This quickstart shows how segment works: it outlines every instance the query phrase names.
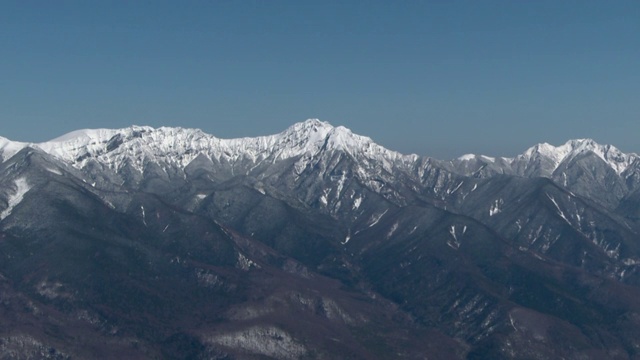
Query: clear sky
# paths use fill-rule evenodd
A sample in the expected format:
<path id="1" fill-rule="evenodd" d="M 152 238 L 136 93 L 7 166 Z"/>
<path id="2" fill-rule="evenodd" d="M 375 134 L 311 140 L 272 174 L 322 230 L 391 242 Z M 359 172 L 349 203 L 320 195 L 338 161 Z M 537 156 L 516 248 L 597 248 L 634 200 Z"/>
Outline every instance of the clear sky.
<path id="1" fill-rule="evenodd" d="M 316 118 L 345 126 L 393 150 L 450 159 L 469 152 L 511 156 L 542 140 L 557 145 L 571 138 L 593 138 L 600 143 L 610 143 L 627 152 L 640 152 L 640 1 L 540 0 L 531 1 L 453 0 L 425 1 L 330 0 L 192 1 L 52 1 L 0 1 L 0 136 L 19 141 L 44 141 L 75 129 L 139 125 L 195 127 L 222 138 L 278 133 L 295 122 Z"/>

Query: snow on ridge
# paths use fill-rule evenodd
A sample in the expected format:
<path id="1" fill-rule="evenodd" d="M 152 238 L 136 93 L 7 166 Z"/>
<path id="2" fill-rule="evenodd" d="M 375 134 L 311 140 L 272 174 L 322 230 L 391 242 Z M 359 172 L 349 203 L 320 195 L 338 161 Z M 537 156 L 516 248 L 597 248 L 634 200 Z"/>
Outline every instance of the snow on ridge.
<path id="1" fill-rule="evenodd" d="M 15 142 L 0 136 L 0 147 L 1 163 L 9 159 L 23 148 L 29 144 L 20 142 Z"/>
<path id="2" fill-rule="evenodd" d="M 9 196 L 7 208 L 3 210 L 0 214 L 0 221 L 3 220 L 12 213 L 13 209 L 22 201 L 24 196 L 30 189 L 30 187 L 25 178 L 19 178 L 14 181 L 15 189 L 13 193 Z"/>
<path id="3" fill-rule="evenodd" d="M 485 160 L 492 162 L 495 162 L 496 158 L 494 157 L 490 157 L 485 155 L 481 155 L 481 157 Z"/>
<path id="4" fill-rule="evenodd" d="M 391 171 L 394 163 L 399 160 L 401 164 L 411 164 L 418 159 L 418 155 L 404 155 L 387 149 L 373 142 L 370 138 L 354 134 L 348 129 L 342 126 L 335 127 L 328 123 L 315 119 L 310 119 L 291 126 L 280 133 L 272 135 L 229 139 L 222 139 L 205 133 L 201 130 L 176 127 L 166 127 L 154 128 L 147 126 L 135 126 L 119 129 L 86 129 L 74 131 L 49 141 L 32 145 L 81 169 L 92 158 L 117 170 L 126 161 L 142 172 L 145 161 L 165 163 L 184 167 L 201 154 L 213 159 L 233 162 L 244 159 L 257 163 L 269 159 L 273 161 L 305 155 L 312 157 L 323 150 L 341 150 L 353 156 L 363 156 L 370 160 L 381 161 L 386 170 Z"/>
<path id="5" fill-rule="evenodd" d="M 540 143 L 530 148 L 521 155 L 516 158 L 530 160 L 537 156 L 541 156 L 552 161 L 554 165 L 553 170 L 557 169 L 563 162 L 585 152 L 590 151 L 594 153 L 609 165 L 615 171 L 620 174 L 639 156 L 633 153 L 625 154 L 612 145 L 603 145 L 599 144 L 592 139 L 584 138 L 569 140 L 565 144 L 558 146 L 554 146 L 547 143 Z"/>
<path id="6" fill-rule="evenodd" d="M 465 154 L 457 158 L 457 160 L 464 161 L 470 161 L 476 159 L 477 156 L 474 154 Z"/>
<path id="7" fill-rule="evenodd" d="M 481 160 L 485 162 L 489 162 L 494 163 L 498 160 L 503 161 L 510 162 L 514 159 L 510 158 L 502 157 L 494 157 L 485 155 L 481 155 L 469 153 L 461 156 L 452 161 L 456 160 L 462 162 L 466 162 L 476 160 Z"/>
<path id="8" fill-rule="evenodd" d="M 376 162 L 390 174 L 397 168 L 411 169 L 421 157 L 414 154 L 407 155 L 387 149 L 375 143 L 371 138 L 352 133 L 348 128 L 315 119 L 310 119 L 293 125 L 278 134 L 264 136 L 227 139 L 221 139 L 197 129 L 174 127 L 163 127 L 157 128 L 136 125 L 120 129 L 87 129 L 74 131 L 47 142 L 33 144 L 12 142 L 0 137 L 0 154 L 4 161 L 26 146 L 34 146 L 76 167 L 82 168 L 91 158 L 117 170 L 123 163 L 130 163 L 141 171 L 147 161 L 185 167 L 199 155 L 203 155 L 212 160 L 234 162 L 245 159 L 257 165 L 266 159 L 270 162 L 300 156 L 304 157 L 296 167 L 302 170 L 320 152 L 326 150 L 339 150 L 349 155 L 359 162 Z M 502 166 L 518 166 L 521 161 L 528 162 L 537 159 L 545 159 L 546 171 L 554 172 L 561 163 L 584 151 L 592 151 L 620 175 L 638 156 L 634 154 L 624 154 L 611 145 L 600 145 L 589 139 L 576 139 L 559 146 L 542 143 L 536 145 L 514 158 L 495 158 L 484 155 L 466 154 L 456 159 L 461 162 L 477 160 Z"/>
<path id="9" fill-rule="evenodd" d="M 83 129 L 72 131 L 53 139 L 41 144 L 70 142 L 74 142 L 78 143 L 83 142 L 100 141 L 100 139 L 109 138 L 121 131 L 126 129 L 109 129 L 101 128 L 99 129 Z M 135 125 L 130 128 L 136 127 Z"/>

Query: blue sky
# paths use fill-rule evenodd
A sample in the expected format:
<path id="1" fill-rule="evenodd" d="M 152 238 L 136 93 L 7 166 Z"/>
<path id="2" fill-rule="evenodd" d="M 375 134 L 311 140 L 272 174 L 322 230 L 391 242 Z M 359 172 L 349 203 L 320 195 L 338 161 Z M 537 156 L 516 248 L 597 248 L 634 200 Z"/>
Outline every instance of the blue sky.
<path id="1" fill-rule="evenodd" d="M 625 152 L 640 152 L 640 1 L 545 1 L 375 1 L 276 1 L 24 1 L 0 1 L 0 136 L 22 141 L 44 141 L 75 129 L 137 125 L 195 127 L 224 138 L 278 133 L 295 122 L 316 118 L 347 127 L 391 149 L 450 159 L 469 152 L 511 156 L 540 141 L 560 144 L 571 138 L 589 138 L 616 145 Z"/>

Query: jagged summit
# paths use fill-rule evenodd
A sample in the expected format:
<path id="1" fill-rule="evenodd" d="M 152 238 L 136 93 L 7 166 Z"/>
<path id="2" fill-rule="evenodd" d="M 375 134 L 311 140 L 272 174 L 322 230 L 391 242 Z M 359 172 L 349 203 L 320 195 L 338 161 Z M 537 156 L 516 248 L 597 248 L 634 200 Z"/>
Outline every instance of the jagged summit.
<path id="1" fill-rule="evenodd" d="M 633 161 L 638 156 L 634 154 L 625 154 L 612 145 L 603 145 L 599 144 L 592 139 L 584 138 L 586 139 L 575 139 L 567 141 L 564 145 L 554 146 L 547 143 L 540 143 L 530 148 L 521 155 L 517 156 L 514 160 L 530 160 L 541 157 L 548 159 L 553 163 L 555 169 L 564 162 L 572 159 L 581 154 L 592 152 L 608 164 L 620 175 Z"/>
<path id="2" fill-rule="evenodd" d="M 184 167 L 202 154 L 212 160 L 233 163 L 245 160 L 255 163 L 267 160 L 274 161 L 302 156 L 312 157 L 327 151 L 341 151 L 358 160 L 377 162 L 390 171 L 395 164 L 412 165 L 422 158 L 416 155 L 405 155 L 385 148 L 375 143 L 371 138 L 355 134 L 347 128 L 316 119 L 309 119 L 292 125 L 278 134 L 264 136 L 229 139 L 221 139 L 197 129 L 169 127 L 132 126 L 120 129 L 87 129 L 74 131 L 43 143 L 22 143 L 0 138 L 0 154 L 5 161 L 26 146 L 36 147 L 76 167 L 83 167 L 87 161 L 95 160 L 116 169 L 126 163 L 132 164 L 141 171 L 147 161 L 159 162 Z M 634 154 L 625 154 L 613 146 L 599 144 L 592 139 L 575 139 L 558 146 L 542 143 L 533 146 L 520 155 L 512 158 L 467 154 L 450 162 L 457 171 L 467 175 L 476 171 L 484 164 L 490 164 L 496 172 L 524 175 L 551 176 L 562 164 L 588 152 L 592 152 L 608 164 L 616 173 L 621 174 L 639 157 Z"/>
<path id="3" fill-rule="evenodd" d="M 360 156 L 384 162 L 406 157 L 399 153 L 391 151 L 374 143 L 370 138 L 354 134 L 348 129 L 342 126 L 335 127 L 328 123 L 315 119 L 310 119 L 291 126 L 279 134 L 249 138 L 221 139 L 197 129 L 166 127 L 132 126 L 120 129 L 86 129 L 74 131 L 44 143 L 14 143 L 5 139 L 0 141 L 0 149 L 6 147 L 4 159 L 8 158 L 25 146 L 36 147 L 56 157 L 77 167 L 83 167 L 86 161 L 95 160 L 108 165 L 113 168 L 117 168 L 126 162 L 133 164 L 141 170 L 144 163 L 149 160 L 182 166 L 186 166 L 199 155 L 203 155 L 213 160 L 220 161 L 234 162 L 245 159 L 255 163 L 268 159 L 274 160 L 291 158 L 303 155 L 313 155 L 323 151 L 339 150 L 356 157 Z"/>
<path id="4" fill-rule="evenodd" d="M 293 132 L 298 132 L 296 133 L 305 132 L 321 132 L 326 133 L 335 127 L 328 122 L 319 120 L 320 119 L 312 118 L 301 122 L 295 123 L 288 128 L 282 133 Z"/>
<path id="5" fill-rule="evenodd" d="M 352 133 L 349 129 L 342 126 L 335 127 L 328 123 L 317 119 L 310 119 L 291 126 L 280 133 L 272 135 L 231 139 L 221 139 L 197 129 L 166 127 L 132 126 L 120 129 L 86 129 L 74 131 L 49 141 L 35 144 L 13 143 L 7 140 L 0 141 L 0 146 L 11 148 L 11 154 L 26 146 L 36 147 L 78 167 L 82 167 L 86 161 L 93 159 L 116 168 L 126 160 L 141 166 L 147 160 L 159 160 L 185 167 L 200 154 L 219 161 L 229 161 L 233 162 L 244 159 L 256 162 L 269 158 L 274 160 L 291 158 L 303 155 L 313 155 L 323 151 L 339 150 L 356 157 L 363 156 L 367 158 L 385 162 L 400 159 L 412 160 L 416 155 L 406 156 L 387 149 L 377 144 L 370 138 Z"/>
<path id="6" fill-rule="evenodd" d="M 470 167 L 466 164 L 477 163 L 499 163 L 503 168 L 503 172 L 521 175 L 551 176 L 561 165 L 581 155 L 592 153 L 600 158 L 618 174 L 622 174 L 639 156 L 633 153 L 625 154 L 612 145 L 602 145 L 590 138 L 569 140 L 562 145 L 555 146 L 545 142 L 537 144 L 529 148 L 523 153 L 512 158 L 504 157 L 493 158 L 485 155 L 465 154 L 452 161 L 455 166 L 465 169 Z"/>

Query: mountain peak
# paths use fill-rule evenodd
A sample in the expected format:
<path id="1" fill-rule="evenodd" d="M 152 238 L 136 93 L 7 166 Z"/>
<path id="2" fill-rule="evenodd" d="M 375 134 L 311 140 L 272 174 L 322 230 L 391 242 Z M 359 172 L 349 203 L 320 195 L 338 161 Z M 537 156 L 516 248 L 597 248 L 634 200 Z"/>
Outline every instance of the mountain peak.
<path id="1" fill-rule="evenodd" d="M 329 131 L 334 128 L 330 123 L 316 119 L 307 119 L 307 120 L 300 122 L 294 124 L 285 130 L 283 133 L 289 133 L 294 132 L 298 133 L 319 132 L 325 133 Z"/>
<path id="2" fill-rule="evenodd" d="M 321 121 L 317 119 L 309 119 L 302 122 L 295 123 L 278 135 L 286 137 L 290 136 L 314 138 L 319 137 L 325 137 L 334 127 L 330 123 Z"/>
<path id="3" fill-rule="evenodd" d="M 594 140 L 589 138 L 567 140 L 563 145 L 557 146 L 551 145 L 547 143 L 540 143 L 530 148 L 517 158 L 530 160 L 541 157 L 550 160 L 553 164 L 553 171 L 562 163 L 586 152 L 592 152 L 608 164 L 619 174 L 623 172 L 631 163 L 634 157 L 632 154 L 625 154 L 611 145 L 601 145 Z"/>

